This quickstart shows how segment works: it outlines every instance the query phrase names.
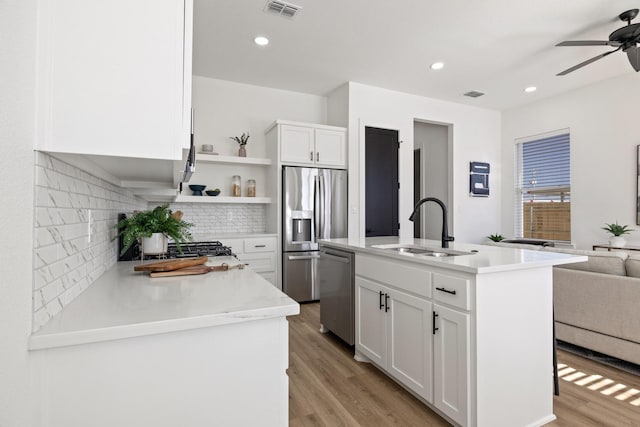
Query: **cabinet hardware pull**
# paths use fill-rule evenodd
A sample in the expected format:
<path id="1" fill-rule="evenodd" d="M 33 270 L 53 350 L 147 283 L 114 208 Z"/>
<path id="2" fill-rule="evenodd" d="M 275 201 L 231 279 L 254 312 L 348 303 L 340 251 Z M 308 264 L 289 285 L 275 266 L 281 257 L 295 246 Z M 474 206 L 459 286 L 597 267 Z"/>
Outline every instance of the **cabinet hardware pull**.
<path id="1" fill-rule="evenodd" d="M 440 329 L 436 327 L 436 319 L 439 315 L 434 311 L 432 311 L 432 334 L 435 335 L 437 330 Z"/>
<path id="2" fill-rule="evenodd" d="M 379 294 L 379 309 L 382 309 L 384 306 L 383 300 L 382 299 L 383 295 L 384 295 L 382 291 L 380 291 Z"/>
<path id="3" fill-rule="evenodd" d="M 456 295 L 456 290 L 449 290 L 445 288 L 440 288 L 436 287 L 436 290 L 440 291 L 454 295 Z"/>
<path id="4" fill-rule="evenodd" d="M 310 161 L 313 161 L 313 152 L 310 152 Z"/>
<path id="5" fill-rule="evenodd" d="M 388 303 L 389 295 L 385 293 L 385 313 L 388 312 L 389 308 Z"/>
<path id="6" fill-rule="evenodd" d="M 320 159 L 319 158 L 319 152 L 316 152 L 316 160 L 318 163 Z"/>
<path id="7" fill-rule="evenodd" d="M 263 248 L 267 246 L 264 244 L 260 245 L 254 245 L 255 248 Z"/>

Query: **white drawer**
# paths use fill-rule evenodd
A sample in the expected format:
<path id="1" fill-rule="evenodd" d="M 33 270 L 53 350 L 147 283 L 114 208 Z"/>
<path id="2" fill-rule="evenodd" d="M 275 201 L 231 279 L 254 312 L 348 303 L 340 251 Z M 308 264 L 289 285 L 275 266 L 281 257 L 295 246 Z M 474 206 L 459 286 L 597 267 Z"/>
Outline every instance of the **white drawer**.
<path id="1" fill-rule="evenodd" d="M 453 306 L 468 310 L 470 309 L 470 293 L 469 289 L 470 285 L 470 280 L 464 278 L 451 276 L 438 273 L 433 273 L 433 296 L 434 300 L 446 303 Z"/>
<path id="2" fill-rule="evenodd" d="M 250 268 L 256 272 L 275 272 L 276 268 L 276 259 L 275 253 L 249 253 L 238 254 L 238 259 L 246 264 L 248 268 Z"/>
<path id="3" fill-rule="evenodd" d="M 244 253 L 263 252 L 276 252 L 276 237 L 266 237 L 264 238 L 250 238 L 244 239 Z"/>
<path id="4" fill-rule="evenodd" d="M 431 297 L 431 272 L 416 266 L 416 264 L 402 263 L 395 260 L 387 261 L 379 257 L 372 257 L 365 255 L 356 255 L 355 274 L 367 278 L 425 297 Z"/>

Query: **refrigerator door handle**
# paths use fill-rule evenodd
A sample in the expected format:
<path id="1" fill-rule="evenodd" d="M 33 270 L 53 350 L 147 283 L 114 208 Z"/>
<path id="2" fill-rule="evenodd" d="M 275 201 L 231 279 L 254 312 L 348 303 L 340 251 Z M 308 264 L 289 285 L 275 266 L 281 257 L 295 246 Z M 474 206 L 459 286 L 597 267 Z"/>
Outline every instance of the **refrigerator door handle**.
<path id="1" fill-rule="evenodd" d="M 316 259 L 320 257 L 319 255 L 311 255 L 293 256 L 291 255 L 286 258 L 289 260 L 295 261 L 296 260 L 312 260 Z"/>
<path id="2" fill-rule="evenodd" d="M 314 176 L 314 219 L 315 239 L 314 244 L 319 239 L 320 235 L 320 224 L 319 220 L 320 216 L 320 201 L 321 197 L 320 188 L 320 180 L 318 176 Z"/>
<path id="3" fill-rule="evenodd" d="M 326 203 L 325 196 L 326 196 L 324 176 L 319 174 L 318 178 L 319 186 L 319 230 L 318 234 L 319 238 L 327 238 L 331 236 L 325 236 L 325 227 L 326 229 L 325 218 L 326 213 L 325 211 L 326 207 Z"/>

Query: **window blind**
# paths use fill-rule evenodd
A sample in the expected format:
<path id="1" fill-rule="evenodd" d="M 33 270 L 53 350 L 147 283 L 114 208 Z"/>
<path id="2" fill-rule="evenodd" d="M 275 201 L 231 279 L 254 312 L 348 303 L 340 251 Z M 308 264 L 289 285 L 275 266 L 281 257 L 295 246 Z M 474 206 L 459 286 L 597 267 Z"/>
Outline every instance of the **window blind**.
<path id="1" fill-rule="evenodd" d="M 570 190 L 570 135 L 566 130 L 534 139 L 530 138 L 516 142 L 515 213 L 515 236 L 521 238 L 531 238 L 564 241 L 571 241 L 570 210 L 571 205 Z"/>

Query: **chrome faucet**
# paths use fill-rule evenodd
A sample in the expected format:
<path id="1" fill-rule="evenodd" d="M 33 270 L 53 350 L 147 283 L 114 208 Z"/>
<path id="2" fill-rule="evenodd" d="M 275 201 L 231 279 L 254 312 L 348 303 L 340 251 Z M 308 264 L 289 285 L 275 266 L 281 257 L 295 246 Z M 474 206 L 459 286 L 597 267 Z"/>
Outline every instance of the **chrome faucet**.
<path id="1" fill-rule="evenodd" d="M 427 197 L 418 201 L 414 208 L 413 212 L 409 218 L 410 221 L 414 221 L 414 218 L 418 211 L 421 205 L 427 202 L 432 201 L 436 203 L 441 207 L 443 215 L 442 228 L 442 239 L 441 248 L 449 248 L 449 241 L 454 241 L 454 237 L 448 234 L 447 217 L 447 209 L 444 203 L 440 199 L 432 197 Z"/>

